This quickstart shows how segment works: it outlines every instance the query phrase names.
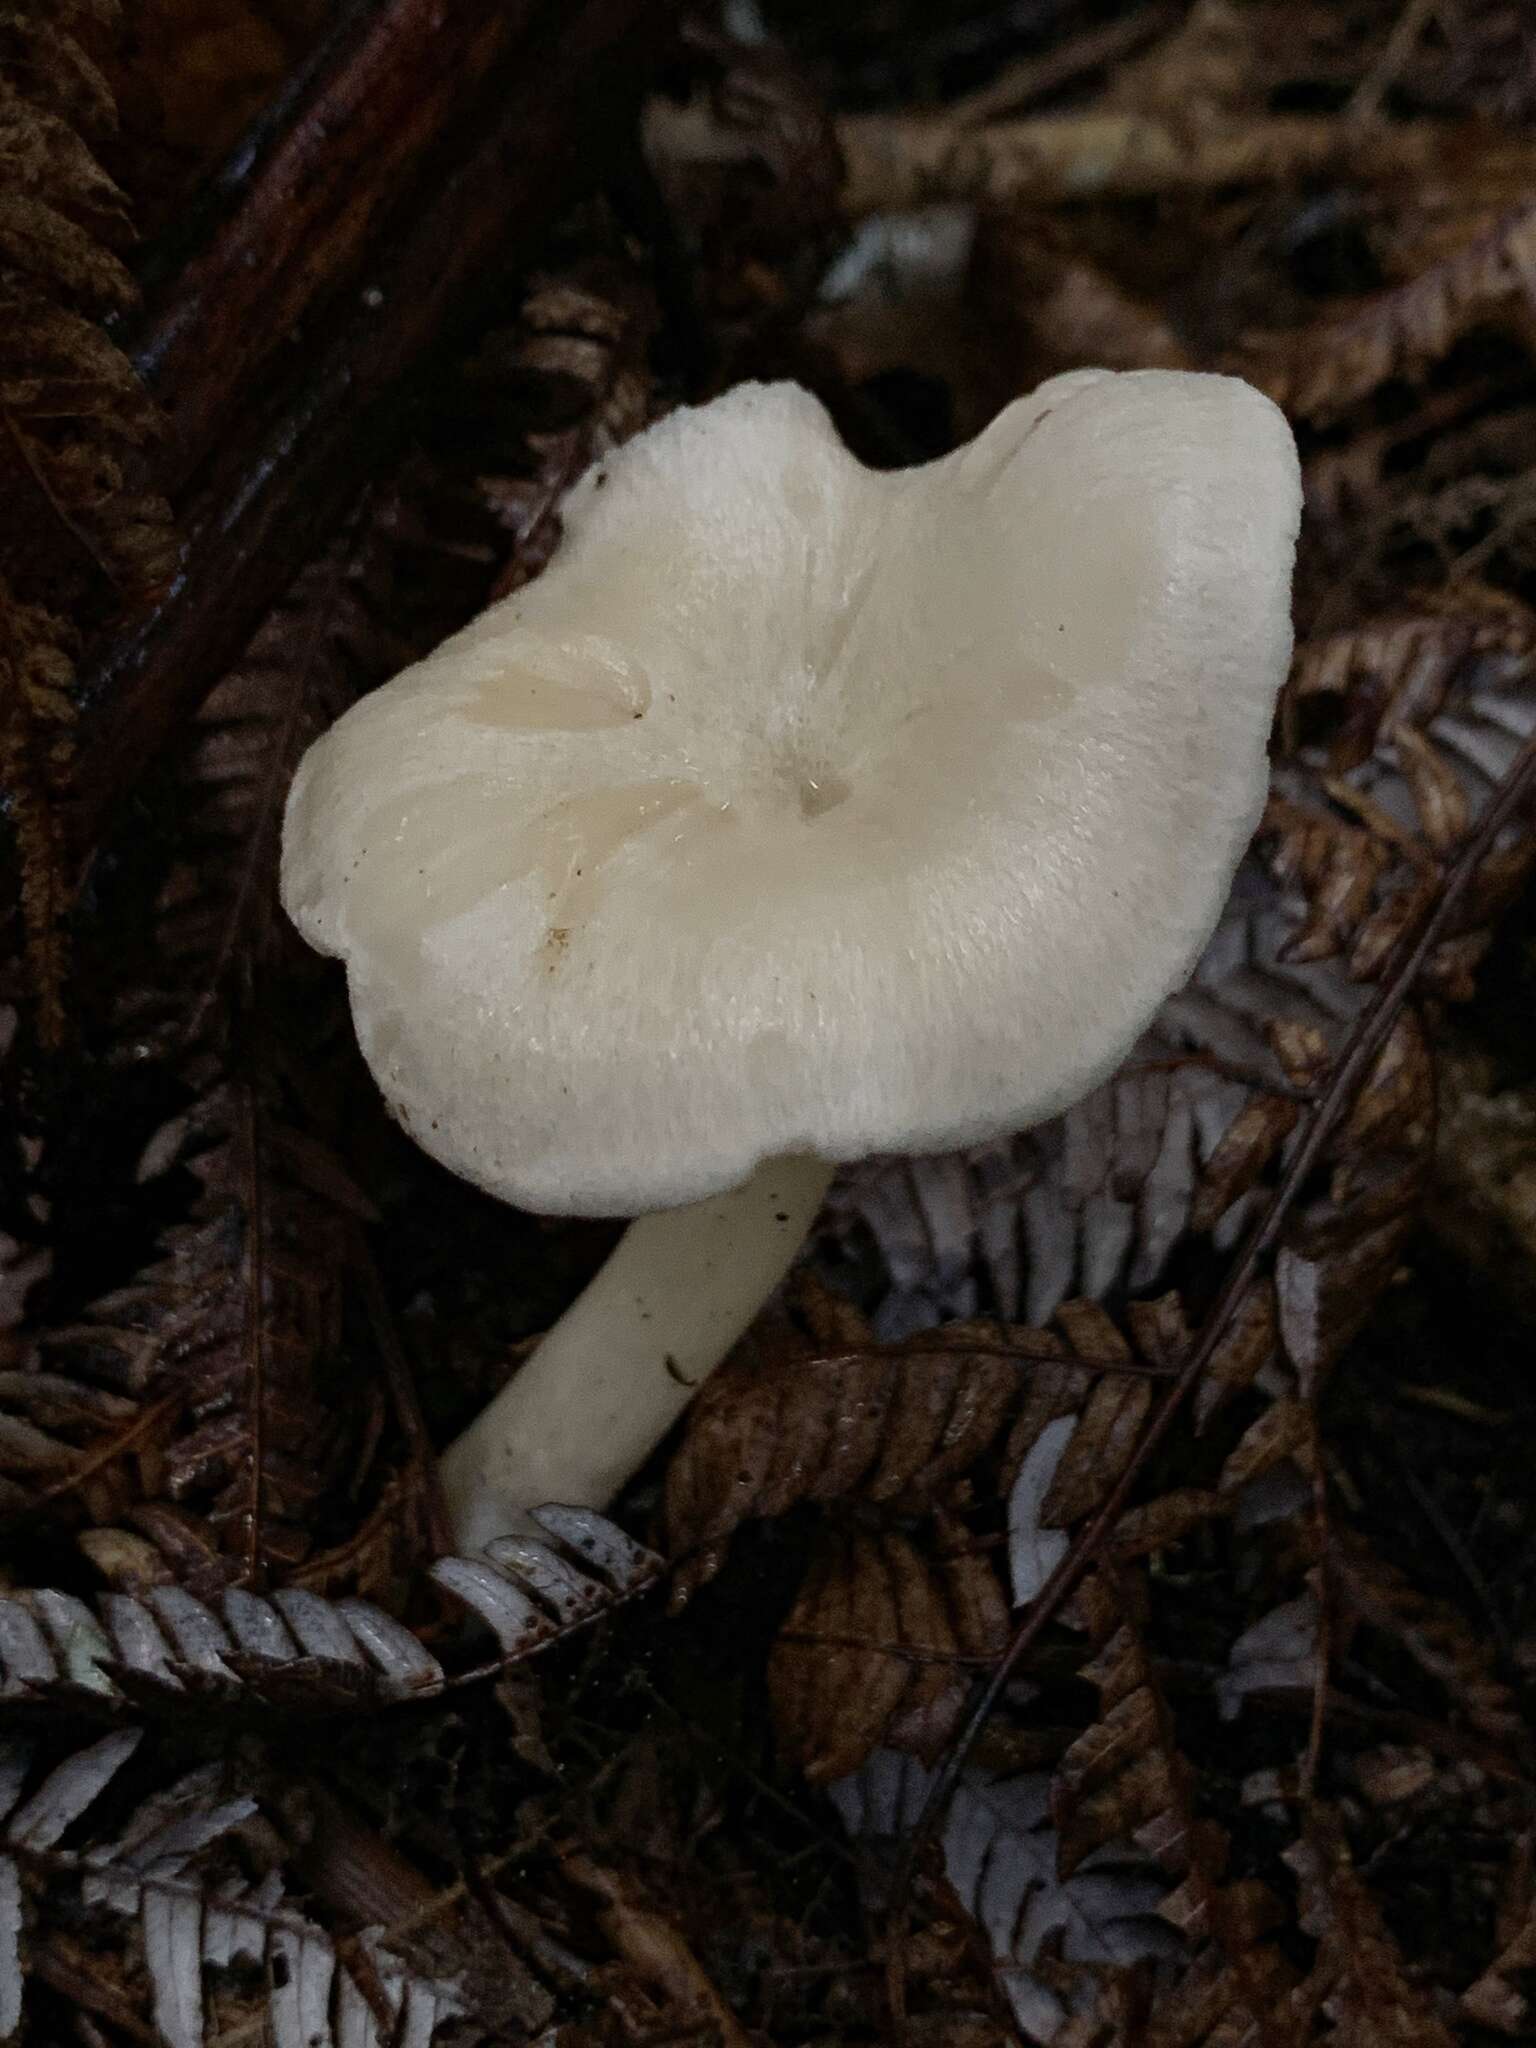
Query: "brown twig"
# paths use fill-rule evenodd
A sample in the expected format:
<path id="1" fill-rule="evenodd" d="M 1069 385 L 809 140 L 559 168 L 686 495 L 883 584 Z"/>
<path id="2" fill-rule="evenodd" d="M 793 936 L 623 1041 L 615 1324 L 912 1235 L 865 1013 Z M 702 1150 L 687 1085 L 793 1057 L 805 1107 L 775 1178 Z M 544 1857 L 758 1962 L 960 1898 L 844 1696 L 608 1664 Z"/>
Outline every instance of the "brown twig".
<path id="1" fill-rule="evenodd" d="M 249 1365 L 243 1393 L 249 1417 L 247 1523 L 245 1534 L 244 1582 L 255 1589 L 263 1583 L 263 1530 L 266 1506 L 266 1413 L 268 1393 L 268 1302 L 266 1177 L 259 1169 L 262 1109 L 255 1089 L 242 1091 L 239 1122 L 245 1227 L 242 1249 L 243 1347 Z"/>
<path id="2" fill-rule="evenodd" d="M 1450 179 L 1484 181 L 1518 192 L 1528 186 L 1536 160 L 1529 144 L 1514 139 L 1475 143 L 1462 123 L 1367 123 L 1298 115 L 1208 122 L 1189 129 L 1146 114 L 1094 111 L 974 126 L 946 115 L 853 115 L 840 120 L 837 131 L 846 166 L 844 205 L 853 216 L 940 201 L 1044 201 L 1147 198 L 1178 191 L 1212 191 L 1226 186 L 1287 184 L 1301 178 L 1338 177 L 1378 184 L 1419 179 L 1431 191 Z"/>
<path id="3" fill-rule="evenodd" d="M 897 1364 L 956 1357 L 985 1358 L 1036 1366 L 1045 1363 L 1074 1367 L 1091 1374 L 1160 1380 L 1173 1378 L 1173 1369 L 1155 1360 L 1135 1357 L 1088 1356 L 1040 1332 L 1025 1330 L 1015 1333 L 1003 1325 L 992 1335 L 973 1334 L 964 1329 L 953 1335 L 943 1325 L 923 1338 L 819 1352 L 787 1361 L 788 1370 L 801 1372 L 813 1369 L 831 1371 L 882 1360 Z"/>
<path id="4" fill-rule="evenodd" d="M 1021 109 L 1116 64 L 1175 25 L 1181 19 L 1179 7 L 1157 0 L 1157 4 L 1142 7 L 1127 16 L 1088 28 L 1059 47 L 1014 63 L 978 90 L 946 105 L 945 117 L 962 125 L 977 125 L 1018 113 Z"/>
<path id="5" fill-rule="evenodd" d="M 899 2036 L 904 2008 L 904 1930 L 912 1877 L 939 1827 L 970 1753 L 1014 1673 L 1105 1548 L 1131 1494 L 1230 1329 L 1233 1318 L 1278 1240 L 1291 1210 L 1391 1035 L 1403 1006 L 1501 830 L 1536 793 L 1536 739 L 1525 742 L 1479 824 L 1448 871 L 1438 901 L 1399 943 L 1393 966 L 1358 1019 L 1322 1095 L 1301 1128 L 1300 1140 L 1271 1198 L 1258 1219 L 1173 1383 L 1153 1414 L 1121 1476 L 1046 1583 L 966 1717 L 937 1774 L 904 1847 L 893 1888 L 888 1943 L 888 1998 Z"/>
<path id="6" fill-rule="evenodd" d="M 1310 1443 L 1309 1459 L 1313 1533 L 1317 1551 L 1316 1583 L 1317 1619 L 1311 1711 L 1306 1745 L 1299 1774 L 1299 1796 L 1302 1806 L 1312 1805 L 1322 1761 L 1327 1722 L 1327 1703 L 1337 1630 L 1337 1594 L 1330 1566 L 1330 1528 L 1328 1483 L 1320 1438 L 1315 1392 L 1306 1400 L 1306 1427 Z"/>
<path id="7" fill-rule="evenodd" d="M 107 1980 L 89 1949 L 61 1928 L 54 1928 L 30 1955 L 30 1970 L 50 1986 L 72 2007 L 81 2007 L 104 2018 L 127 2039 L 144 2044 L 144 2048 L 159 2048 L 161 2036 L 141 2019 L 127 1995 Z"/>
<path id="8" fill-rule="evenodd" d="M 139 1412 L 123 1430 L 92 1446 L 83 1460 L 49 1483 L 36 1495 L 33 1512 L 47 1502 L 66 1496 L 149 1435 L 164 1421 L 184 1406 L 185 1396 L 179 1389 L 164 1396 Z"/>
<path id="9" fill-rule="evenodd" d="M 492 1883 L 477 1858 L 461 1839 L 463 1883 L 493 1933 L 520 1965 L 531 1963 L 542 1975 L 566 1991 L 586 1991 L 596 1974 L 591 1964 L 551 1936 L 536 1914 L 516 1903 Z"/>
<path id="10" fill-rule="evenodd" d="M 1406 68 L 1436 9 L 1437 0 L 1406 0 L 1381 55 L 1360 83 L 1345 108 L 1346 118 L 1365 122 L 1376 117 L 1384 100 Z"/>

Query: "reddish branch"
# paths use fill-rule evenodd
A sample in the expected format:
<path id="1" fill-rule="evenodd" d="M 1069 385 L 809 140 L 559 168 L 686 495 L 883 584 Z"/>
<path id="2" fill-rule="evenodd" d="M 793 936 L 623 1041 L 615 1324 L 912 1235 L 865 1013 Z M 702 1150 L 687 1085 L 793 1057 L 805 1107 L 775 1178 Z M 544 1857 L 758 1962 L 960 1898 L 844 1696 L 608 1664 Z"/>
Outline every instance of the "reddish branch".
<path id="1" fill-rule="evenodd" d="M 254 380 L 274 355 L 304 351 L 303 320 L 355 276 L 389 210 L 422 179 L 424 161 L 447 129 L 474 108 L 498 62 L 527 35 L 534 0 L 473 0 L 446 10 L 439 0 L 396 0 L 382 9 L 354 9 L 346 30 L 241 182 L 237 205 L 206 232 L 206 240 L 160 289 L 149 286 L 147 318 L 133 345 L 136 364 L 166 410 L 167 435 L 158 466 L 161 488 L 176 493 L 242 410 Z"/>
<path id="2" fill-rule="evenodd" d="M 164 601 L 81 674 L 86 714 L 74 832 L 82 855 L 93 849 L 113 805 L 243 646 L 366 474 L 397 446 L 403 430 L 402 380 L 517 272 L 557 210 L 602 178 L 629 133 L 638 96 L 667 46 L 673 0 L 567 0 L 560 6 L 394 0 L 323 71 L 205 246 L 159 295 L 140 355 L 171 426 L 170 463 L 187 543 L 180 574 Z"/>

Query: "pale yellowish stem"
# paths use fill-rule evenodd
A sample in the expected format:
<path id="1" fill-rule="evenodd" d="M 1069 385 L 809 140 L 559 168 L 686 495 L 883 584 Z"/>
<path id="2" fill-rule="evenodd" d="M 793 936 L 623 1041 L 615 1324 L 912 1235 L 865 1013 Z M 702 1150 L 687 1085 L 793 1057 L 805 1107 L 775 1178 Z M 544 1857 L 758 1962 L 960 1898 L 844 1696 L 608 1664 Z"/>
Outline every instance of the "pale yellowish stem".
<path id="1" fill-rule="evenodd" d="M 636 1470 L 683 1412 L 697 1387 L 727 1354 L 782 1279 L 814 1221 L 834 1169 L 817 1158 L 799 1156 L 765 1163 L 742 1187 L 686 1207 L 642 1217 L 631 1225 L 605 1265 L 496 1398 L 446 1452 L 440 1472 L 458 1544 L 466 1552 L 521 1526 L 528 1508 L 548 1502 L 603 1507 Z"/>

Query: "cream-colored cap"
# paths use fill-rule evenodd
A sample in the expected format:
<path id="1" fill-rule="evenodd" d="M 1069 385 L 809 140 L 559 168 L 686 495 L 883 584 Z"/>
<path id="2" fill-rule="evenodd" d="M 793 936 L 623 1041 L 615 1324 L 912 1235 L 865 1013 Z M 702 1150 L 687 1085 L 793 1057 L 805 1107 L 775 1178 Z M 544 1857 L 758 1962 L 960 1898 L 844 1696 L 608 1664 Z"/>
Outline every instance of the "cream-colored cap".
<path id="1" fill-rule="evenodd" d="M 1049 1116 L 1114 1066 L 1206 941 L 1265 796 L 1267 734 L 1290 651 L 1289 590 L 1300 497 L 1296 453 L 1282 414 L 1245 382 L 1213 375 L 1086 372 L 1053 378 L 950 457 L 904 473 L 871 473 L 848 454 L 817 401 L 791 384 L 740 386 L 706 407 L 676 412 L 590 470 L 566 501 L 564 543 L 548 572 L 351 710 L 306 755 L 287 806 L 284 903 L 311 943 L 346 960 L 359 1040 L 392 1109 L 426 1149 L 468 1179 L 535 1211 L 622 1215 L 680 1204 L 741 1182 L 762 1157 L 808 1150 L 831 1160 L 963 1144 Z"/>

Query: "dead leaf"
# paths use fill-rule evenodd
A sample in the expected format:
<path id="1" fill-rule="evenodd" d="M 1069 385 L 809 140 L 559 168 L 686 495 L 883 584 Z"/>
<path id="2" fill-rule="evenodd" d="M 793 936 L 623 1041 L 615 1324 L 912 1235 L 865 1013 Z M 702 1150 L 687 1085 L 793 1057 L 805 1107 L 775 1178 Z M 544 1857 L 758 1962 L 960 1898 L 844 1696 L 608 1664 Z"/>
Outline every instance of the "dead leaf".
<path id="1" fill-rule="evenodd" d="M 708 1382 L 690 1410 L 684 1440 L 669 1467 L 665 1492 L 668 1545 L 679 1562 L 673 1597 L 680 1602 L 718 1571 L 730 1534 L 747 1518 L 782 1514 L 799 1501 L 826 1501 L 854 1496 L 876 1501 L 931 1497 L 941 1485 L 975 1461 L 997 1437 L 1036 1360 L 1053 1357 L 1059 1348 L 1046 1334 L 980 1324 L 951 1326 L 905 1346 L 875 1346 L 807 1357 L 804 1341 L 781 1337 L 745 1347 Z"/>
<path id="2" fill-rule="evenodd" d="M 1536 209 L 1523 205 L 1505 214 L 1495 226 L 1404 283 L 1367 298 L 1356 308 L 1280 337 L 1250 340 L 1240 358 L 1243 373 L 1295 413 L 1311 418 L 1332 418 L 1391 377 L 1414 377 L 1446 354 L 1455 340 L 1473 324 L 1505 318 L 1521 309 L 1536 259 Z"/>
<path id="3" fill-rule="evenodd" d="M 829 1529 L 769 1657 L 769 1686 L 780 1743 L 812 1783 L 847 1777 L 882 1743 L 933 1760 L 941 1751 L 967 1701 L 974 1672 L 999 1655 L 1006 1643 L 1008 1610 L 986 1557 L 964 1551 L 932 1564 L 900 1530 L 887 1527 L 878 1531 Z"/>

